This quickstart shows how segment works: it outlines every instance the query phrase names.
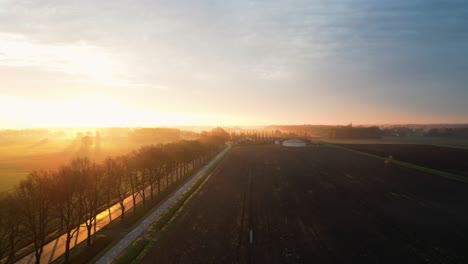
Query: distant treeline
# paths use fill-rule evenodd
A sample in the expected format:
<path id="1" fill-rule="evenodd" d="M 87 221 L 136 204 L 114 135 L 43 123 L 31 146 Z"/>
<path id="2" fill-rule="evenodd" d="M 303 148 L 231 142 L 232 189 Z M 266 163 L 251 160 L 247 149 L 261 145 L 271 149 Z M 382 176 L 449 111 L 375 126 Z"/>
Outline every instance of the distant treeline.
<path id="1" fill-rule="evenodd" d="M 58 170 L 46 171 L 33 171 L 12 191 L 0 194 L 0 260 L 4 259 L 8 263 L 12 263 L 17 251 L 28 245 L 33 244 L 37 263 L 39 263 L 44 246 L 48 243 L 47 237 L 54 233 L 66 234 L 65 264 L 69 262 L 70 243 L 76 234 L 80 224 L 84 223 L 87 230 L 87 246 L 92 244 L 92 229 L 96 227 L 96 218 L 98 213 L 116 203 L 120 204 L 121 220 L 125 218 L 126 209 L 123 200 L 131 195 L 135 209 L 136 197 L 141 194 L 143 206 L 147 204 L 147 195 L 151 198 L 161 193 L 161 184 L 167 187 L 187 176 L 190 170 L 202 165 L 220 150 L 230 136 L 223 130 L 218 128 L 208 132 L 203 132 L 198 135 L 199 140 L 184 140 L 173 143 L 144 146 L 126 155 L 115 157 L 109 157 L 102 162 L 98 163 L 87 158 L 77 158 L 61 166 Z M 151 129 L 137 131 L 135 136 L 147 140 L 154 138 Z M 166 139 L 181 132 L 167 130 Z"/>
<path id="2" fill-rule="evenodd" d="M 442 137 L 453 137 L 468 138 L 468 125 L 465 127 L 445 127 L 439 125 L 435 127 L 409 127 L 403 126 L 387 127 L 382 129 L 383 136 L 401 136 L 399 137 L 408 136 L 419 136 Z"/>
<path id="3" fill-rule="evenodd" d="M 155 143 L 167 143 L 177 141 L 183 139 L 196 139 L 198 134 L 190 131 L 184 131 L 173 128 L 116 128 L 75 129 L 74 128 L 66 129 L 18 129 L 16 130 L 12 129 L 0 130 L 0 144 L 4 144 L 21 143 L 33 141 L 39 142 L 50 139 L 70 138 L 70 133 L 75 133 L 74 135 L 75 139 L 82 140 L 85 136 L 89 140 L 99 137 L 112 141 L 113 140 L 124 140 L 130 143 L 144 144 Z"/>
<path id="4" fill-rule="evenodd" d="M 367 127 L 353 127 L 352 125 L 344 126 L 335 126 L 313 125 L 305 125 L 301 126 L 271 126 L 267 129 L 275 129 L 283 132 L 292 133 L 298 136 L 303 137 L 318 137 L 334 139 L 376 139 L 381 138 L 382 132 L 379 127 L 375 126 Z"/>
<path id="5" fill-rule="evenodd" d="M 380 129 L 376 126 L 368 127 L 358 127 L 345 126 L 341 127 L 336 127 L 330 128 L 328 138 L 333 139 L 378 139 L 382 137 L 382 133 Z"/>
<path id="6" fill-rule="evenodd" d="M 232 143 L 238 145 L 262 145 L 275 144 L 275 141 L 280 140 L 284 140 L 293 138 L 300 139 L 306 142 L 310 142 L 309 138 L 303 135 L 299 135 L 295 133 L 291 132 L 283 132 L 279 130 L 255 129 L 226 128 L 227 131 L 230 137 Z"/>
<path id="7" fill-rule="evenodd" d="M 39 141 L 51 136 L 63 136 L 66 134 L 62 132 L 53 132 L 52 134 L 50 130 L 44 129 L 20 129 L 16 130 L 12 129 L 8 129 L 4 130 L 0 130 L 0 144 L 21 143 L 28 140 L 34 140 Z"/>
<path id="8" fill-rule="evenodd" d="M 346 126 L 305 125 L 299 125 L 295 126 L 270 126 L 265 128 L 268 130 L 279 131 L 284 134 L 284 133 L 298 136 L 299 137 L 317 137 L 337 139 L 375 139 L 380 138 L 383 136 L 397 136 L 401 137 L 406 136 L 421 136 L 444 137 L 459 137 L 468 138 L 468 125 L 407 125 L 381 126 L 383 127 L 373 126 L 366 127 L 360 126 L 354 126 L 350 125 Z"/>

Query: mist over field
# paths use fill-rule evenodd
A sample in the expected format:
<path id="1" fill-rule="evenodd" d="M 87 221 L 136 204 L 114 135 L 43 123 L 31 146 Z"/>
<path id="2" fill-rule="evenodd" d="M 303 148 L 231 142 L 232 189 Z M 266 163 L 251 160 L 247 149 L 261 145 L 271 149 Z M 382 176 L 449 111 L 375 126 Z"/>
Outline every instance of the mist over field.
<path id="1" fill-rule="evenodd" d="M 99 162 L 110 156 L 124 155 L 144 145 L 157 144 L 164 144 L 184 140 L 197 139 L 198 135 L 193 132 L 170 128 L 70 128 L 66 129 L 35 129 L 13 130 L 0 130 L 0 190 L 9 190 L 32 170 L 45 170 L 56 169 L 63 165 L 73 158 L 86 157 Z"/>

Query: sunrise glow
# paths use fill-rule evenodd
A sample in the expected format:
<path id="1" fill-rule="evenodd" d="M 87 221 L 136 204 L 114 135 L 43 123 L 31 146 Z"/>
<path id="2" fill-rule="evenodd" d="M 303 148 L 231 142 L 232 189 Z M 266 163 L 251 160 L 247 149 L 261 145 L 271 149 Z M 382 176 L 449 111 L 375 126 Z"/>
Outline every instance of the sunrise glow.
<path id="1" fill-rule="evenodd" d="M 446 5 L 442 13 L 421 4 L 393 3 L 401 8 L 386 8 L 386 4 L 372 3 L 368 5 L 349 2 L 338 4 L 301 1 L 291 5 L 276 3 L 241 1 L 237 4 L 203 5 L 196 9 L 194 4 L 166 3 L 136 4 L 124 3 L 113 6 L 112 12 L 100 14 L 97 10 L 108 8 L 105 1 L 94 6 L 82 3 L 46 5 L 10 0 L 0 3 L 0 19 L 4 18 L 5 23 L 0 23 L 0 127 L 97 126 L 241 125 L 306 124 L 464 123 L 468 121 L 466 78 L 466 65 L 464 61 L 468 39 L 457 33 L 466 31 L 462 20 L 464 9 L 453 5 Z M 377 11 L 380 19 L 367 15 L 366 7 Z M 423 17 L 416 16 L 415 9 L 422 10 Z"/>

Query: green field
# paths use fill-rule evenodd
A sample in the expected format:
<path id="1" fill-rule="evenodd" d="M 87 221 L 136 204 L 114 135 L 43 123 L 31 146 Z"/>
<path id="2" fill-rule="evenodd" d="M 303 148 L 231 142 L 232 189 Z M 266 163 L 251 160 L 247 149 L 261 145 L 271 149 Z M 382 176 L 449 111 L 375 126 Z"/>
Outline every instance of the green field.
<path id="1" fill-rule="evenodd" d="M 132 130 L 115 128 L 117 129 L 68 129 L 46 130 L 0 130 L 0 191 L 9 190 L 22 179 L 31 171 L 36 170 L 54 170 L 67 163 L 71 160 L 77 157 L 87 157 L 96 162 L 100 162 L 109 156 L 123 155 L 144 145 L 173 142 L 182 139 L 181 132 L 177 130 L 151 129 L 136 129 Z"/>
<path id="2" fill-rule="evenodd" d="M 0 192 L 11 190 L 20 180 L 24 178 L 28 175 L 28 171 L 22 170 L 24 171 L 18 170 L 20 171 L 10 171 L 6 170 L 4 171 L 0 171 Z"/>
<path id="3" fill-rule="evenodd" d="M 34 145 L 34 141 L 25 141 L 24 142 L 6 143 L 0 144 L 0 192 L 10 190 L 22 179 L 26 177 L 31 170 L 38 169 L 51 169 L 56 167 L 56 164 L 61 163 L 69 156 L 65 153 L 60 153 L 65 147 L 68 142 L 65 142 L 57 140 L 52 140 L 40 145 Z"/>

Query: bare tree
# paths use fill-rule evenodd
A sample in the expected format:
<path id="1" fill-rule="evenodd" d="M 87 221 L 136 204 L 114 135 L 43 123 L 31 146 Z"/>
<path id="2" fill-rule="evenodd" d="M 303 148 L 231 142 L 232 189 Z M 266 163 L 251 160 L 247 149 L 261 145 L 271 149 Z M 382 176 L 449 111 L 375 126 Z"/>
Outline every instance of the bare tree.
<path id="1" fill-rule="evenodd" d="M 147 164 L 149 171 L 149 180 L 151 183 L 151 192 L 153 192 L 154 185 L 157 184 L 158 186 L 158 195 L 161 190 L 161 180 L 165 173 L 165 169 L 168 165 L 168 157 L 166 149 L 164 147 L 168 145 L 159 145 L 157 146 L 152 146 L 146 154 L 147 156 L 146 160 L 148 164 Z M 168 182 L 166 182 L 166 189 L 168 186 Z"/>
<path id="2" fill-rule="evenodd" d="M 13 263 L 15 253 L 15 249 L 18 243 L 19 239 L 19 233 L 21 222 L 20 223 L 19 213 L 20 205 L 16 196 L 16 193 L 5 193 L 0 195 L 0 260 L 6 257 L 6 263 Z"/>
<path id="3" fill-rule="evenodd" d="M 87 246 L 91 246 L 91 235 L 93 226 L 95 226 L 98 211 L 105 202 L 106 188 L 103 175 L 103 171 L 101 167 L 95 163 L 90 162 L 90 160 L 86 158 L 82 159 L 76 159 L 70 164 L 76 175 L 80 180 L 79 190 L 77 193 L 80 209 L 83 213 L 84 222 L 87 230 Z"/>
<path id="4" fill-rule="evenodd" d="M 36 263 L 40 263 L 40 259 L 46 242 L 46 238 L 48 230 L 48 226 L 52 210 L 52 201 L 51 197 L 52 189 L 50 184 L 51 180 L 51 174 L 48 172 L 42 172 L 32 171 L 25 180 L 21 181 L 17 189 L 16 189 L 21 206 L 21 215 L 24 219 L 25 231 L 27 232 L 28 236 L 32 238 L 35 250 Z"/>
<path id="5" fill-rule="evenodd" d="M 110 197 L 116 197 L 120 206 L 121 212 L 121 220 L 123 221 L 125 214 L 125 206 L 124 202 L 129 194 L 130 180 L 128 176 L 129 172 L 127 167 L 125 163 L 125 157 L 121 157 L 113 158 L 107 158 L 104 162 L 104 172 L 106 176 L 109 185 Z"/>
<path id="6" fill-rule="evenodd" d="M 79 226 L 83 221 L 83 209 L 80 205 L 79 196 L 81 181 L 80 183 L 79 173 L 69 165 L 60 168 L 54 179 L 54 203 L 59 214 L 62 220 L 66 235 L 65 252 L 65 263 L 69 263 L 70 249 L 70 244 L 73 237 L 79 230 Z"/>
<path id="7" fill-rule="evenodd" d="M 146 203 L 146 188 L 149 182 L 151 162 L 151 153 L 153 146 L 144 146 L 139 149 L 136 153 L 135 158 L 136 163 L 138 172 L 137 177 L 138 177 L 139 187 L 141 189 L 142 193 L 143 204 L 145 205 Z M 152 195 L 152 186 L 150 183 L 150 187 L 151 197 Z"/>
<path id="8" fill-rule="evenodd" d="M 124 157 L 124 161 L 126 168 L 128 180 L 130 186 L 130 190 L 132 197 L 133 207 L 134 213 L 136 210 L 136 197 L 140 192 L 138 182 L 138 172 L 135 160 L 135 153 L 130 154 Z"/>

